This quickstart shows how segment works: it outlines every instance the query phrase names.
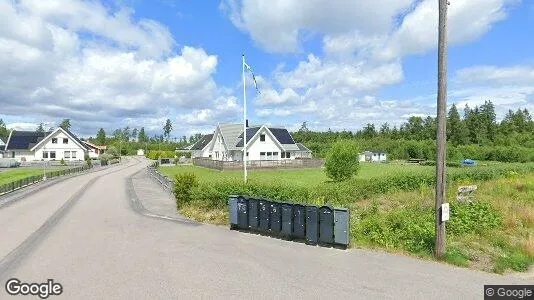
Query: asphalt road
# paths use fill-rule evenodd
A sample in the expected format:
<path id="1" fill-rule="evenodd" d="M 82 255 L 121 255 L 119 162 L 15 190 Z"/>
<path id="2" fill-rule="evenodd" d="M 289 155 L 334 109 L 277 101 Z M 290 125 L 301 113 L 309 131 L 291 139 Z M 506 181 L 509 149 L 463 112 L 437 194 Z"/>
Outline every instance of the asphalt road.
<path id="1" fill-rule="evenodd" d="M 50 279 L 63 285 L 63 294 L 48 299 L 209 299 L 245 298 L 264 299 L 300 298 L 321 299 L 483 299 L 483 284 L 527 284 L 532 282 L 515 278 L 494 275 L 411 258 L 364 250 L 340 250 L 312 246 L 229 230 L 224 227 L 189 222 L 172 211 L 172 198 L 145 175 L 148 161 L 132 158 L 118 166 L 68 179 L 27 196 L 0 209 L 0 279 L 3 285 L 10 278 L 17 278 L 24 282 L 45 282 Z M 10 297 L 2 287 L 0 300 Z"/>

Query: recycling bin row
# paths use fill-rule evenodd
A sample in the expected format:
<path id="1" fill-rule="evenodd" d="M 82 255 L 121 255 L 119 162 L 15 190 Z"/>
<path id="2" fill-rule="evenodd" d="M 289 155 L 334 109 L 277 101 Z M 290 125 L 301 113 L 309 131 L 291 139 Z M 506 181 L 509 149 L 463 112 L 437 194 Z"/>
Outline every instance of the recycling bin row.
<path id="1" fill-rule="evenodd" d="M 252 198 L 244 196 L 230 196 L 229 201 L 230 225 L 230 229 L 238 229 L 256 231 L 272 234 L 287 238 L 302 239 L 311 244 L 336 244 L 344 246 L 348 246 L 349 242 L 349 223 L 350 214 L 348 209 L 338 208 L 334 208 L 330 206 L 322 206 L 304 205 L 259 198 Z"/>

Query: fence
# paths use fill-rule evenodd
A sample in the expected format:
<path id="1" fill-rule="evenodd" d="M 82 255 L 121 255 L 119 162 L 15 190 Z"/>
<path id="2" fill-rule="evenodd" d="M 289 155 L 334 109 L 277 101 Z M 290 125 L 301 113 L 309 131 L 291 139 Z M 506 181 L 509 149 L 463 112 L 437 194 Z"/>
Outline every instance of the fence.
<path id="1" fill-rule="evenodd" d="M 173 180 L 157 171 L 157 167 L 159 166 L 159 162 L 153 162 L 148 168 L 149 175 L 157 181 L 163 186 L 163 188 L 172 193 L 173 192 L 174 182 Z"/>
<path id="2" fill-rule="evenodd" d="M 324 160 L 320 159 L 313 159 L 308 159 L 279 160 L 259 160 L 247 161 L 247 168 L 253 169 L 266 168 L 318 168 L 324 166 Z M 243 161 L 222 161 L 214 160 L 206 158 L 193 158 L 193 165 L 200 166 L 212 169 L 222 170 L 229 169 L 239 169 L 243 168 Z"/>
<path id="3" fill-rule="evenodd" d="M 43 181 L 43 175 L 33 175 L 35 176 L 30 176 L 16 181 L 10 182 L 6 184 L 0 185 L 0 195 L 6 194 L 22 188 L 36 183 L 42 181 Z M 46 179 L 49 179 L 70 174 L 81 172 L 87 170 L 92 167 L 85 165 L 84 166 L 66 169 L 63 170 L 49 171 L 46 172 Z"/>

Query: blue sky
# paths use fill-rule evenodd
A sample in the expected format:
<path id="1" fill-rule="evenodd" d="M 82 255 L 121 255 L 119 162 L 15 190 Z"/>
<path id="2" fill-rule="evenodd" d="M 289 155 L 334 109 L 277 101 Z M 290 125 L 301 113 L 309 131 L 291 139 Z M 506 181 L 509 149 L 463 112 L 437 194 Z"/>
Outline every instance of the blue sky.
<path id="1" fill-rule="evenodd" d="M 106 1 L 51 0 L 44 2 L 36 0 L 9 1 L 0 0 L 0 9 L 5 15 L 0 33 L 0 115 L 12 129 L 32 129 L 41 122 L 51 126 L 69 117 L 75 131 L 84 136 L 94 135 L 100 126 L 109 131 L 121 127 L 144 127 L 152 134 L 161 133 L 165 118 L 173 120 L 175 136 L 210 132 L 218 122 L 242 122 L 241 54 L 245 53 L 248 64 L 254 69 L 262 95 L 256 95 L 249 75 L 247 85 L 247 112 L 252 123 L 267 123 L 295 129 L 305 120 L 314 130 L 357 130 L 367 123 L 398 125 L 411 115 L 435 115 L 437 59 L 437 0 L 392 0 L 370 1 L 358 0 L 316 1 L 312 4 L 295 0 L 219 1 L 165 0 L 150 1 L 136 0 Z M 529 37 L 534 29 L 534 2 L 523 0 L 452 0 L 449 9 L 448 103 L 477 105 L 488 99 L 495 103 L 499 118 L 509 109 L 525 108 L 534 111 L 534 39 Z"/>

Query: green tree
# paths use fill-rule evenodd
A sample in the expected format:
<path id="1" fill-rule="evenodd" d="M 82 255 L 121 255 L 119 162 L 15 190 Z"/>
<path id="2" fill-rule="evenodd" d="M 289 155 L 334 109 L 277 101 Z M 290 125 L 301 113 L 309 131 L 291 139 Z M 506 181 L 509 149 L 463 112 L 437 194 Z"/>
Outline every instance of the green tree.
<path id="1" fill-rule="evenodd" d="M 9 134 L 9 130 L 8 130 L 6 125 L 4 121 L 1 118 L 0 121 L 0 138 L 2 138 L 5 143 L 7 138 Z"/>
<path id="2" fill-rule="evenodd" d="M 459 113 L 457 108 L 455 104 L 453 104 L 450 109 L 448 114 L 447 123 L 447 140 L 451 142 L 454 145 L 463 145 L 469 143 L 468 136 L 468 131 L 466 126 Z"/>
<path id="3" fill-rule="evenodd" d="M 134 141 L 137 140 L 138 134 L 138 130 L 139 129 L 135 128 L 132 130 L 131 137 Z"/>
<path id="4" fill-rule="evenodd" d="M 40 123 L 36 130 L 38 132 L 43 133 L 45 132 L 44 128 L 43 123 Z"/>
<path id="5" fill-rule="evenodd" d="M 63 119 L 61 123 L 59 124 L 59 128 L 60 127 L 66 130 L 70 130 L 71 126 L 71 124 L 70 119 Z"/>
<path id="6" fill-rule="evenodd" d="M 96 138 L 96 143 L 99 145 L 105 145 L 106 143 L 106 134 L 104 129 L 102 128 L 101 127 L 97 133 Z"/>
<path id="7" fill-rule="evenodd" d="M 379 132 L 380 135 L 383 136 L 389 137 L 391 133 L 391 128 L 390 130 L 389 125 L 387 122 L 383 124 L 382 125 Z"/>
<path id="8" fill-rule="evenodd" d="M 378 133 L 377 132 L 375 128 L 375 125 L 373 124 L 368 123 L 363 129 L 361 134 L 362 134 L 363 137 L 368 139 L 376 137 Z"/>
<path id="9" fill-rule="evenodd" d="M 304 121 L 301 126 L 299 130 L 299 132 L 309 132 L 309 130 L 307 126 L 307 121 Z"/>
<path id="10" fill-rule="evenodd" d="M 170 136 L 171 131 L 173 130 L 172 125 L 172 121 L 171 123 L 170 119 L 167 119 L 163 129 L 164 131 L 164 137 L 168 140 Z"/>
<path id="11" fill-rule="evenodd" d="M 423 130 L 422 135 L 423 139 L 430 140 L 434 140 L 436 139 L 437 131 L 437 119 L 430 116 L 428 116 L 424 119 L 423 126 Z"/>
<path id="12" fill-rule="evenodd" d="M 138 135 L 138 141 L 141 143 L 147 143 L 149 140 L 147 135 L 146 135 L 144 127 L 142 127 L 139 132 Z"/>
<path id="13" fill-rule="evenodd" d="M 354 140 L 339 140 L 334 143 L 327 156 L 325 164 L 325 171 L 327 176 L 331 179 L 338 182 L 347 180 L 356 175 L 359 170 L 359 148 L 357 144 Z"/>

